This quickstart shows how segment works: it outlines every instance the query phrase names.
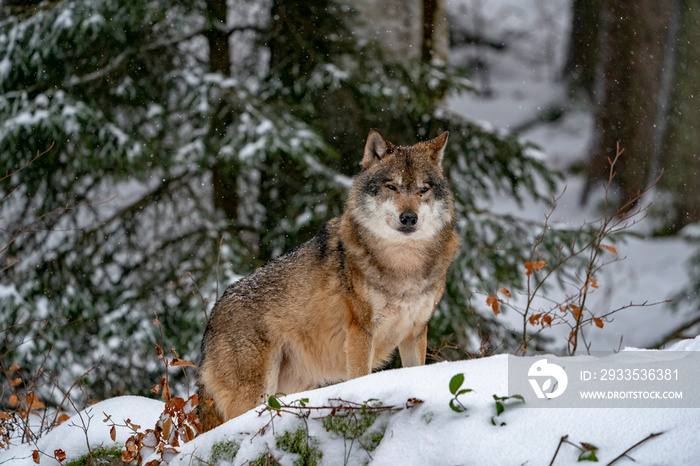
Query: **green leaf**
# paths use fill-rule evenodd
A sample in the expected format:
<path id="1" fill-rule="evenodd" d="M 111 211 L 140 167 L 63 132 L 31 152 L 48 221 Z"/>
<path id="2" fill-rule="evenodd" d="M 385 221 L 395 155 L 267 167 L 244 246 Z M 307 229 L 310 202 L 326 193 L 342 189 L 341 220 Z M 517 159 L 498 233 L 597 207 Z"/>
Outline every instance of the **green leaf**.
<path id="1" fill-rule="evenodd" d="M 456 400 L 457 399 L 451 399 L 449 403 L 450 408 L 454 411 L 458 413 L 464 412 L 467 409 L 463 407 L 463 406 L 455 404 Z"/>
<path id="2" fill-rule="evenodd" d="M 461 374 L 455 374 L 450 381 L 449 386 L 450 392 L 455 395 L 463 383 L 464 381 L 464 374 L 459 373 Z"/>
<path id="3" fill-rule="evenodd" d="M 497 401 L 496 404 L 497 416 L 499 416 L 504 410 L 504 404 L 499 401 Z"/>
<path id="4" fill-rule="evenodd" d="M 281 405 L 278 399 L 273 396 L 270 396 L 268 399 L 268 406 L 273 409 L 277 410 L 281 409 Z"/>
<path id="5" fill-rule="evenodd" d="M 463 389 L 459 390 L 455 395 L 455 396 L 459 396 L 465 393 L 471 392 L 474 390 L 470 389 Z"/>
<path id="6" fill-rule="evenodd" d="M 598 462 L 598 457 L 597 459 L 595 452 L 596 454 L 597 449 L 593 449 L 591 450 L 587 450 L 583 452 L 579 455 L 578 460 L 580 462 L 585 461 Z"/>

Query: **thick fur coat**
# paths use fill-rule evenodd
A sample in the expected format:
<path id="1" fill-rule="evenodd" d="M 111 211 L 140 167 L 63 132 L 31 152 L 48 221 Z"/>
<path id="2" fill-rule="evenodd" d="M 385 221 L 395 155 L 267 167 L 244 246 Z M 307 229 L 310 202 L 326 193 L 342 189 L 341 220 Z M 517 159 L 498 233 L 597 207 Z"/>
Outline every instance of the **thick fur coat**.
<path id="1" fill-rule="evenodd" d="M 343 215 L 327 222 L 313 239 L 265 265 L 229 287 L 213 308 L 203 339 L 199 374 L 200 416 L 204 429 L 208 430 L 257 406 L 276 393 L 292 393 L 362 376 L 385 364 L 398 346 L 403 367 L 425 364 L 428 322 L 444 292 L 447 270 L 459 247 L 450 188 L 442 170 L 442 159 L 447 138 L 447 132 L 432 140 L 405 147 L 392 145 L 377 130 L 372 130 L 366 143 L 361 170 L 350 190 Z"/>

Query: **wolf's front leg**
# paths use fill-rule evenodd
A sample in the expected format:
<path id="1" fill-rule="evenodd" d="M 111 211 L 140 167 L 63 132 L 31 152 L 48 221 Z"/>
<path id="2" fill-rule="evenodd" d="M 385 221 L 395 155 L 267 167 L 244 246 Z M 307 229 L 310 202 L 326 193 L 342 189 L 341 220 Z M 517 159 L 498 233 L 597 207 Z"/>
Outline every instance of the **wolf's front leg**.
<path id="1" fill-rule="evenodd" d="M 425 364 L 427 345 L 427 323 L 417 335 L 413 333 L 411 334 L 399 344 L 399 351 L 403 367 L 409 367 L 423 365 Z"/>
<path id="2" fill-rule="evenodd" d="M 372 337 L 369 331 L 356 324 L 351 324 L 347 330 L 345 346 L 347 361 L 347 374 L 349 379 L 360 377 L 371 373 L 373 354 Z"/>

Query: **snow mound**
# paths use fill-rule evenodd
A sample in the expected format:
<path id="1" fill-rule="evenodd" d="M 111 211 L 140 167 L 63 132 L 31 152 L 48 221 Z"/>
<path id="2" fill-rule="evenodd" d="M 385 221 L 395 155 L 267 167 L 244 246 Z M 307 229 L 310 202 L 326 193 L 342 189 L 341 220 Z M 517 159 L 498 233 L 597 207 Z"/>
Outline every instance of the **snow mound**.
<path id="1" fill-rule="evenodd" d="M 700 452 L 696 434 L 700 425 L 700 409 L 666 408 L 621 409 L 527 408 L 518 403 L 510 405 L 497 417 L 494 396 L 506 396 L 508 389 L 508 355 L 499 355 L 475 360 L 441 363 L 428 366 L 383 371 L 344 383 L 280 398 L 285 404 L 308 397 L 307 406 L 327 406 L 335 399 L 361 403 L 371 399 L 379 400 L 383 406 L 405 407 L 409 399 L 423 400 L 412 407 L 378 415 L 370 428 L 380 440 L 374 449 L 364 449 L 361 440 L 328 431 L 322 420 L 330 411 L 312 411 L 306 419 L 284 412 L 270 423 L 270 413 L 258 408 L 198 437 L 181 448 L 170 464 L 197 464 L 198 460 L 208 461 L 221 445 L 237 445 L 237 455 L 217 458 L 219 464 L 244 464 L 270 452 L 282 464 L 291 464 L 300 458 L 297 454 L 279 447 L 280 439 L 286 432 L 305 431 L 322 456 L 320 463 L 325 465 L 360 464 L 400 464 L 404 465 L 455 464 L 499 465 L 506 464 L 550 464 L 562 436 L 578 446 L 582 441 L 596 446 L 599 462 L 606 464 L 652 433 L 664 433 L 640 444 L 628 454 L 640 465 L 665 465 L 694 464 Z M 113 445 L 103 412 L 110 415 L 118 425 L 128 418 L 145 429 L 153 427 L 163 408 L 162 402 L 139 397 L 119 397 L 96 404 L 81 413 L 83 420 L 92 415 L 87 433 L 92 447 Z M 47 453 L 61 447 L 70 461 L 88 453 L 80 417 L 76 415 L 38 441 L 38 448 Z M 459 372 L 466 376 L 462 387 L 474 390 L 458 397 L 468 410 L 459 414 L 449 408 L 449 403 L 453 396 L 449 389 L 450 379 Z M 32 446 L 22 445 L 0 454 L 0 463 L 33 464 L 31 457 Z M 575 464 L 580 453 L 573 445 L 563 443 L 554 464 Z M 669 351 L 700 351 L 700 337 L 676 343 Z M 589 356 L 569 357 L 574 364 L 596 364 L 596 359 Z M 125 428 L 118 428 L 116 441 L 122 444 L 131 433 Z M 42 457 L 41 464 L 58 464 L 49 457 Z M 631 462 L 625 457 L 620 464 Z"/>

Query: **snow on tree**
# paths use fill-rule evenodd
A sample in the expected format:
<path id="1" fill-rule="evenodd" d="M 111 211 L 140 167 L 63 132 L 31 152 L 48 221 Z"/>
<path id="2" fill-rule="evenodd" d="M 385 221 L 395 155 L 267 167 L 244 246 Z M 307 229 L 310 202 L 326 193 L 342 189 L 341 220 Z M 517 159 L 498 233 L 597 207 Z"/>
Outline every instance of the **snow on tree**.
<path id="1" fill-rule="evenodd" d="M 17 292 L 0 298 L 2 329 L 21 323 L 3 339 L 2 356 L 36 366 L 48 354 L 44 367 L 69 383 L 95 365 L 89 376 L 90 396 L 147 392 L 160 370 L 151 353 L 157 327 L 151 323 L 158 312 L 166 345 L 195 361 L 207 310 L 232 279 L 310 238 L 323 222 L 341 211 L 345 190 L 358 165 L 366 132 L 375 125 L 397 143 L 412 143 L 447 130 L 451 132 L 446 164 L 455 192 L 463 250 L 452 270 L 447 293 L 432 327 L 434 343 L 450 332 L 461 344 L 474 344 L 476 314 L 469 311 L 463 282 L 493 286 L 521 281 L 518 255 L 488 248 L 497 240 L 515 252 L 527 250 L 532 227 L 479 210 L 476 201 L 506 190 L 519 199 L 527 193 L 541 199 L 548 193 L 536 193 L 535 179 L 542 175 L 552 188 L 555 177 L 517 137 L 496 133 L 445 111 L 439 104 L 445 93 L 469 88 L 467 79 L 436 59 L 388 60 L 381 45 L 353 33 L 351 17 L 359 12 L 330 1 L 284 1 L 236 3 L 235 7 L 219 0 L 181 1 L 63 0 L 18 6 L 0 5 L 0 148 L 7 171 L 20 166 L 34 153 L 55 144 L 55 148 L 10 181 L 19 188 L 0 206 L 0 243 L 10 245 L 0 256 L 1 268 L 16 258 L 20 261 L 3 272 L 3 280 L 13 284 Z M 494 320 L 483 320 L 481 330 L 496 333 Z M 61 206 L 77 206 L 46 215 Z M 7 195 L 9 184 L 0 187 Z"/>

